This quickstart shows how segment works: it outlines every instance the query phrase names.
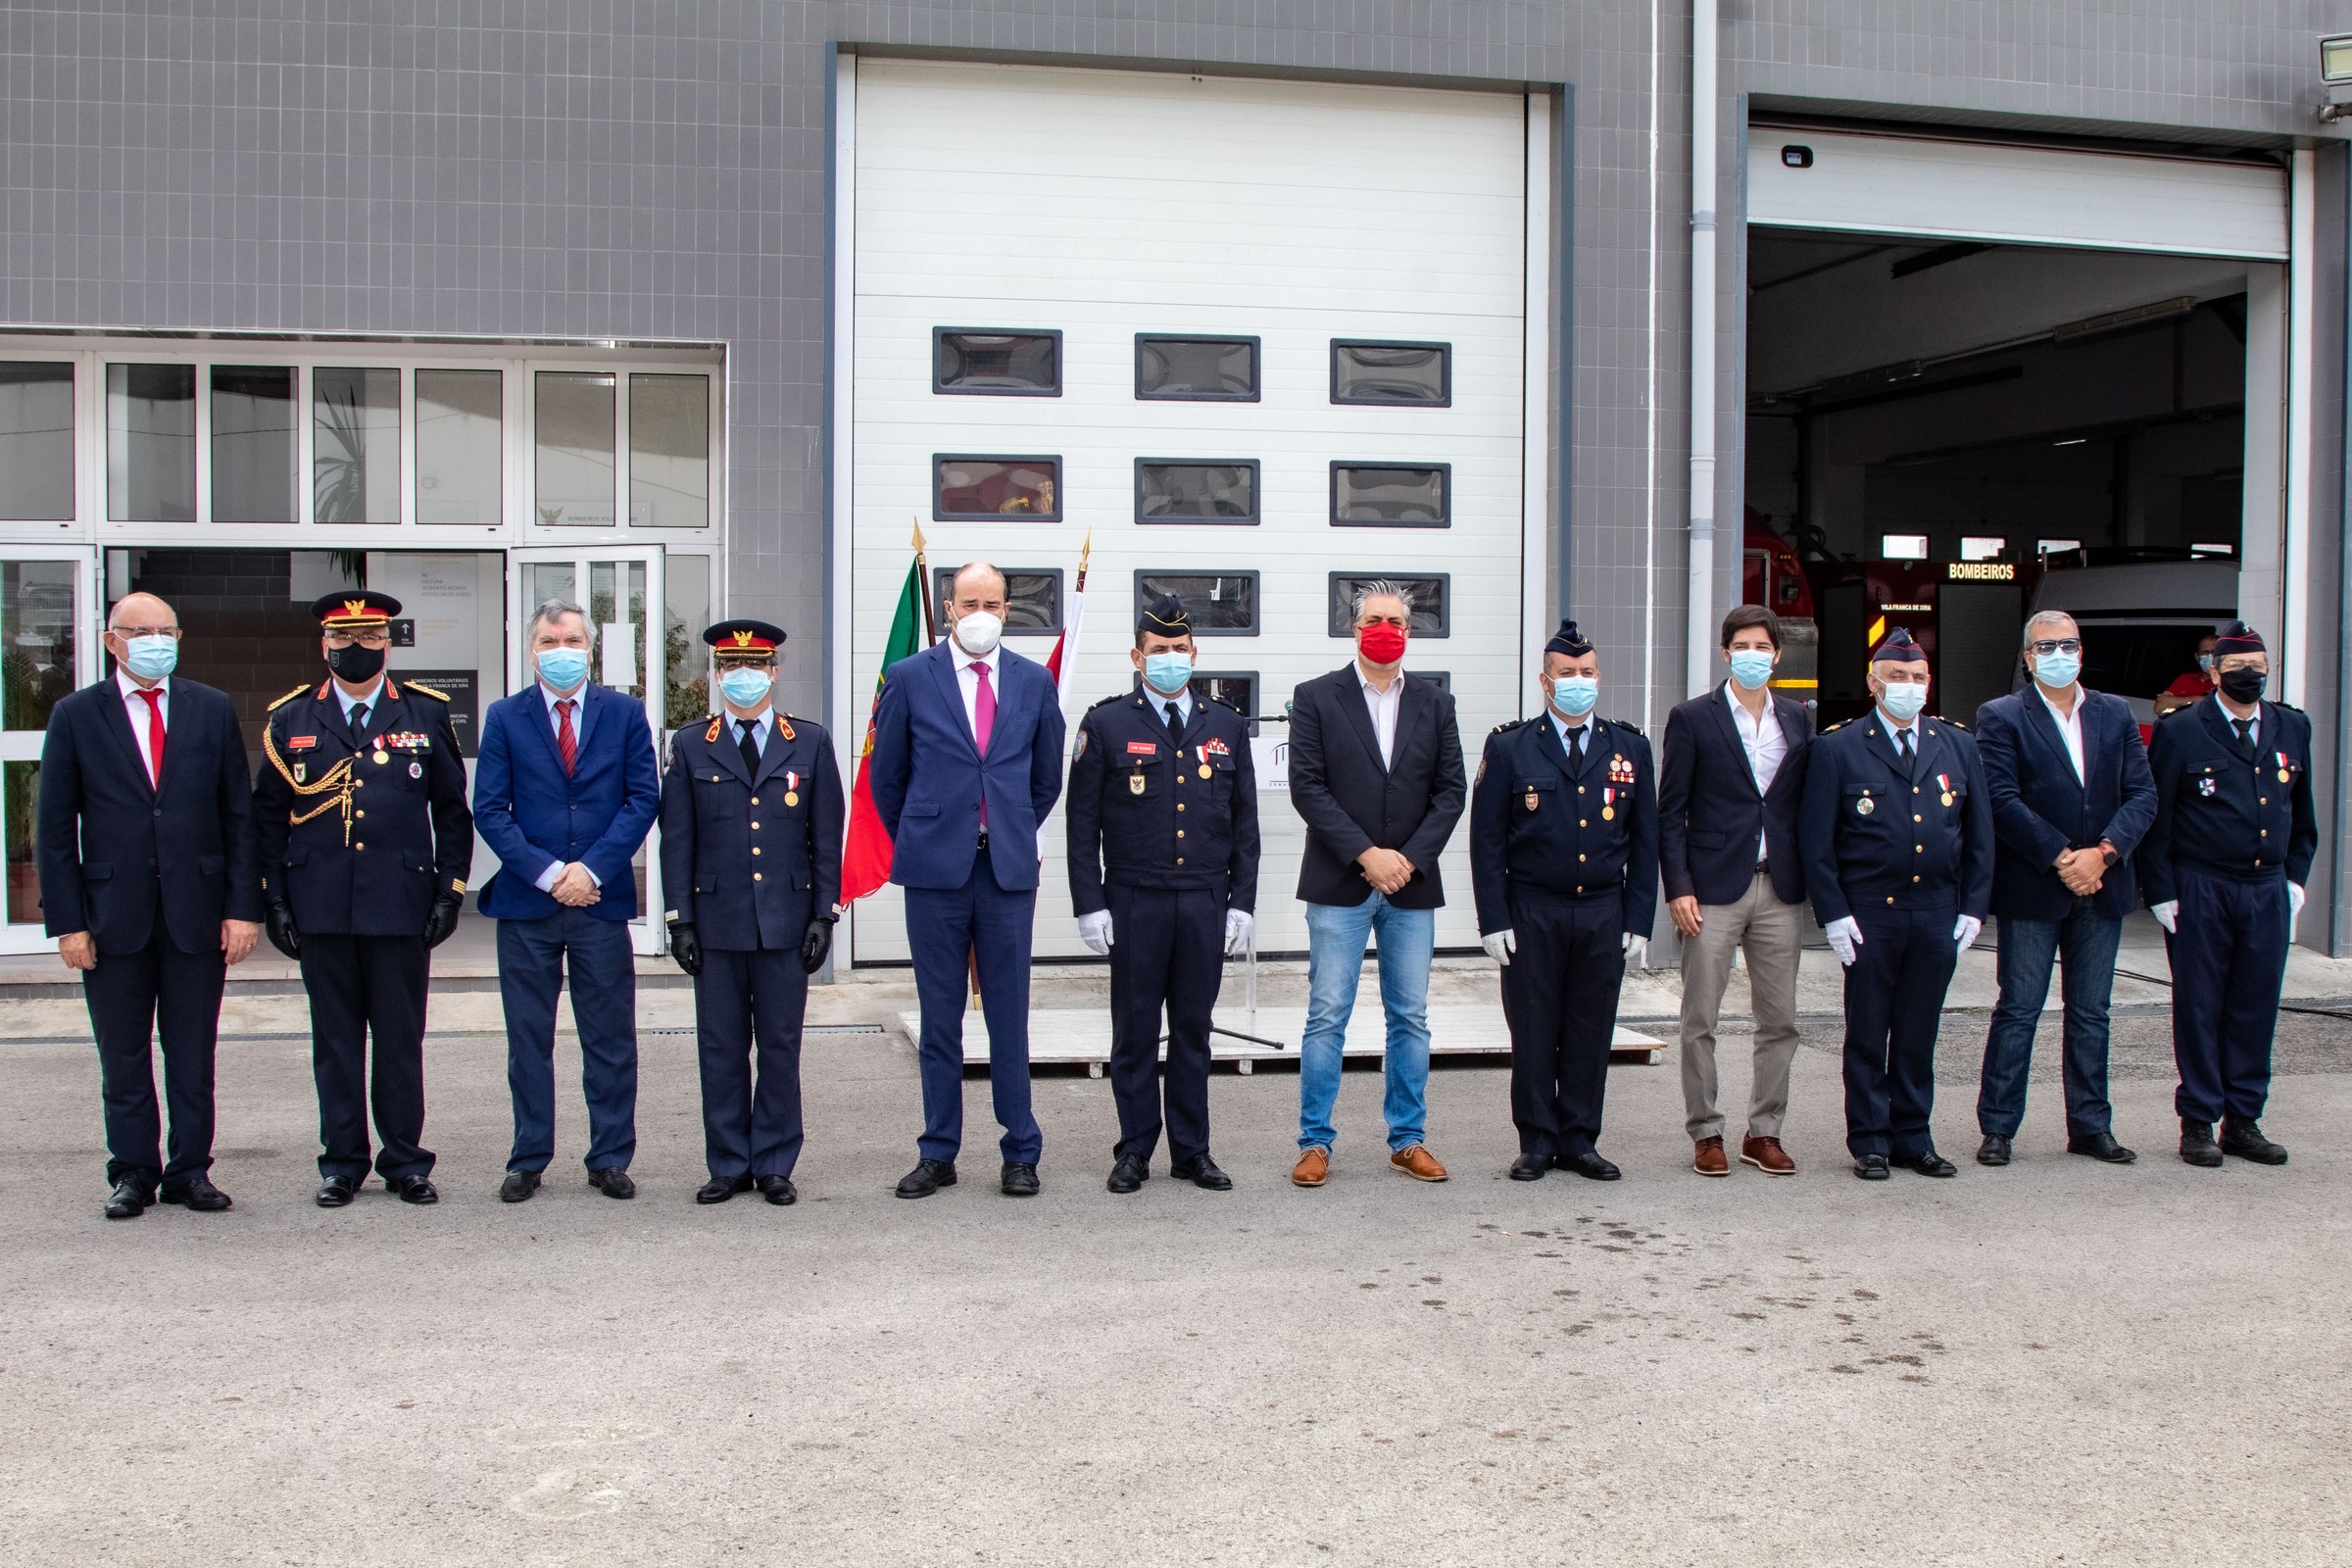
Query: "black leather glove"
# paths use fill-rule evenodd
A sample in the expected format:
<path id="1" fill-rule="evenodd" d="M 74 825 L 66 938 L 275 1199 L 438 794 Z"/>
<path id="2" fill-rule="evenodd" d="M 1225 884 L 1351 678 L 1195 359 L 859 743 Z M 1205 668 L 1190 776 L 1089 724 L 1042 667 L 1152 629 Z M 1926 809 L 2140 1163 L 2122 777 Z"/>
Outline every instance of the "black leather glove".
<path id="1" fill-rule="evenodd" d="M 695 926 L 692 922 L 671 922 L 668 928 L 671 956 L 683 972 L 691 977 L 699 976 L 704 966 L 704 955 Z"/>
<path id="2" fill-rule="evenodd" d="M 810 920 L 801 945 L 800 956 L 806 972 L 812 974 L 823 966 L 830 947 L 833 931 L 833 922 L 822 917 Z"/>
<path id="3" fill-rule="evenodd" d="M 437 947 L 453 934 L 458 924 L 463 906 L 463 897 L 458 895 L 444 895 L 437 898 L 430 910 L 423 931 L 424 946 L 428 951 Z"/>
<path id="4" fill-rule="evenodd" d="M 289 906 L 284 901 L 273 901 L 265 907 L 265 923 L 268 939 L 283 956 L 296 961 L 300 959 L 300 937 Z"/>

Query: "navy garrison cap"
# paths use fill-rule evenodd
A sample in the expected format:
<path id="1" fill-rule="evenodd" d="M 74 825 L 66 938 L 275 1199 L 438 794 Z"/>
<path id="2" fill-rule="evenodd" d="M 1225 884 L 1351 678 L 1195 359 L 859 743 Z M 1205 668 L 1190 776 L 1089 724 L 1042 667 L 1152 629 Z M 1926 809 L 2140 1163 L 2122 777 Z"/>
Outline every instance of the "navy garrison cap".
<path id="1" fill-rule="evenodd" d="M 1173 638 L 1189 637 L 1192 631 L 1188 612 L 1181 599 L 1171 594 L 1161 594 L 1144 609 L 1139 616 L 1138 633 Z"/>
<path id="2" fill-rule="evenodd" d="M 2234 654 L 2266 653 L 2266 648 L 2260 634 L 2243 620 L 2234 621 L 2218 636 L 2214 651 L 2216 659 Z"/>
<path id="3" fill-rule="evenodd" d="M 1928 662 L 1928 656 L 1913 640 L 1906 628 L 1894 627 L 1871 656 L 1871 662 Z"/>
<path id="4" fill-rule="evenodd" d="M 1559 653 L 1574 658 L 1593 653 L 1593 646 L 1583 637 L 1573 618 L 1564 618 L 1558 629 L 1544 646 L 1544 653 Z"/>

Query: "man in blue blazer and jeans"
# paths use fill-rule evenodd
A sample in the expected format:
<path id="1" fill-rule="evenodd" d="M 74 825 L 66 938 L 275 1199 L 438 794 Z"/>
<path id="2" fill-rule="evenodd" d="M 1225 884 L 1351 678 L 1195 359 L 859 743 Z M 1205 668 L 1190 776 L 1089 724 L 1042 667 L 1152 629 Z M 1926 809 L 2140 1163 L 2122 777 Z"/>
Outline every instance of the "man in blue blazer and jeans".
<path id="1" fill-rule="evenodd" d="M 1996 836 L 1992 911 L 1998 919 L 1998 999 L 1987 1036 L 1978 1111 L 1983 1143 L 1976 1159 L 1984 1166 L 2006 1166 L 2023 1115 L 2032 1047 L 2056 958 L 2063 956 L 2063 1072 L 2069 1151 L 2111 1163 L 2129 1163 L 2136 1156 L 2112 1136 L 2107 1087 L 2109 1005 L 2123 918 L 2136 901 L 2131 857 L 2154 821 L 2158 798 L 2136 720 L 2125 701 L 2082 686 L 2082 637 L 2076 622 L 2061 612 L 2033 615 L 2024 629 L 2024 658 L 2033 678 L 2025 688 L 1980 709 L 1978 742 L 1990 796 Z"/>
<path id="2" fill-rule="evenodd" d="M 498 948 L 515 1135 L 500 1198 L 515 1203 L 531 1198 L 554 1154 L 554 1048 L 557 999 L 568 973 L 574 1021 L 582 1049 L 591 1139 L 585 1160 L 590 1184 L 612 1199 L 631 1199 L 637 1064 L 634 968 L 627 924 L 637 911 L 633 858 L 660 809 L 659 772 L 646 712 L 638 700 L 589 681 L 591 639 L 585 612 L 575 604 L 553 599 L 536 607 L 527 633 L 533 685 L 491 706 L 475 759 L 475 829 L 502 863 L 480 892 L 482 913 L 499 921 Z"/>
<path id="3" fill-rule="evenodd" d="M 1006 579 L 995 566 L 975 561 L 957 572 L 950 591 L 948 639 L 885 670 L 867 766 L 873 802 L 894 843 L 891 879 L 906 890 L 906 918 L 922 1014 L 918 1050 L 925 1117 L 916 1165 L 896 1188 L 900 1198 L 920 1199 L 954 1183 L 962 1131 L 962 1025 L 967 972 L 974 959 L 989 1037 L 994 1109 L 1003 1128 L 1001 1190 L 1013 1198 L 1038 1194 L 1042 1135 L 1031 1109 L 1027 1029 L 1033 924 L 1041 859 L 1039 829 L 1060 794 L 1064 722 L 1054 682 L 1043 666 L 1000 647 L 1007 597 Z"/>

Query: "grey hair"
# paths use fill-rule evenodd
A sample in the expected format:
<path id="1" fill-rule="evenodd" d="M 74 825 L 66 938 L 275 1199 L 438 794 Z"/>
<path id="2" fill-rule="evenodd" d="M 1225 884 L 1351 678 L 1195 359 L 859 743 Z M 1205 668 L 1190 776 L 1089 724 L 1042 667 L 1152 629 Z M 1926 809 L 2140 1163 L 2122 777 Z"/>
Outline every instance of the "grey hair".
<path id="1" fill-rule="evenodd" d="M 2035 629 L 2038 625 L 2064 620 L 2075 626 L 2080 637 L 2080 624 L 2072 614 L 2060 610 L 2044 610 L 2035 612 L 2025 622 L 2021 639 L 2021 651 L 2030 651 L 2034 642 L 2037 640 Z"/>
<path id="2" fill-rule="evenodd" d="M 1409 617 L 1413 608 L 1412 596 L 1406 588 L 1389 579 L 1378 578 L 1359 582 L 1350 595 L 1350 620 L 1359 620 L 1369 600 L 1383 597 L 1396 599 L 1406 610 Z"/>
<path id="3" fill-rule="evenodd" d="M 534 639 L 539 625 L 554 621 L 567 614 L 580 615 L 592 649 L 597 642 L 597 627 L 582 606 L 567 600 L 552 597 L 542 601 L 535 607 L 526 628 L 526 644 Z"/>

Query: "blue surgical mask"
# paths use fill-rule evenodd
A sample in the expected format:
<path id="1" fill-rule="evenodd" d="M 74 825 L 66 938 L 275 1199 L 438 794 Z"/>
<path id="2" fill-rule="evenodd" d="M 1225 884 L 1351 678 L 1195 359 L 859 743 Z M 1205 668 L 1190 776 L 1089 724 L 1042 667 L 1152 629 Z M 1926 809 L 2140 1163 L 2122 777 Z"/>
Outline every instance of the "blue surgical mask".
<path id="1" fill-rule="evenodd" d="M 1927 699 L 1928 688 L 1925 684 L 1905 683 L 1889 683 L 1884 689 L 1880 702 L 1885 710 L 1896 720 L 1907 723 L 1917 718 L 1923 710 Z"/>
<path id="2" fill-rule="evenodd" d="M 1774 666 L 1774 657 L 1770 652 L 1755 650 L 1740 650 L 1729 654 L 1729 665 L 1732 676 L 1741 688 L 1752 691 L 1764 687 L 1770 680 Z"/>
<path id="3" fill-rule="evenodd" d="M 2062 689 L 2072 686 L 2079 679 L 2082 669 L 2082 661 L 2079 655 L 2054 652 L 2036 657 L 2034 667 L 2034 676 L 2043 684 L 2053 688 Z"/>
<path id="4" fill-rule="evenodd" d="M 143 680 L 154 681 L 170 675 L 175 669 L 178 640 L 165 635 L 147 635 L 126 640 L 122 664 L 129 672 Z"/>
<path id="5" fill-rule="evenodd" d="M 1551 704 L 1563 714 L 1572 718 L 1580 718 L 1592 712 L 1597 702 L 1598 684 L 1596 677 L 1574 675 L 1556 678 L 1551 689 Z"/>
<path id="6" fill-rule="evenodd" d="M 2197 655 L 2197 662 L 2200 670 L 2208 675 L 2212 673 L 2215 661 L 2215 655 L 2209 652 Z"/>
<path id="7" fill-rule="evenodd" d="M 538 651 L 535 656 L 540 678 L 551 688 L 560 693 L 568 692 L 579 685 L 587 678 L 589 670 L 589 655 L 585 649 L 561 647 Z"/>
<path id="8" fill-rule="evenodd" d="M 1181 693 L 1190 681 L 1194 662 L 1190 654 L 1177 652 L 1163 652 L 1147 655 L 1144 662 L 1144 679 L 1154 693 L 1171 698 Z"/>
<path id="9" fill-rule="evenodd" d="M 755 709 L 766 700 L 772 688 L 773 676 L 769 670 L 748 667 L 732 667 L 720 675 L 718 683 L 722 695 L 729 704 L 741 709 Z"/>

